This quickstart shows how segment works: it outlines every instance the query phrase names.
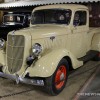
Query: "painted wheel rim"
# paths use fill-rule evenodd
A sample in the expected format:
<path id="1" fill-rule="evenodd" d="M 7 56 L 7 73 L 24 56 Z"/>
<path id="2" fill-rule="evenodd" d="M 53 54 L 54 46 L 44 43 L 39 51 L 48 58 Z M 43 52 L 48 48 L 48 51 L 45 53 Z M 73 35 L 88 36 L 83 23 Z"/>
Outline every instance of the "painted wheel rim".
<path id="1" fill-rule="evenodd" d="M 55 85 L 56 89 L 61 89 L 65 82 L 66 78 L 66 74 L 67 72 L 66 67 L 67 66 L 63 65 L 59 67 L 56 73 L 55 78 Z"/>

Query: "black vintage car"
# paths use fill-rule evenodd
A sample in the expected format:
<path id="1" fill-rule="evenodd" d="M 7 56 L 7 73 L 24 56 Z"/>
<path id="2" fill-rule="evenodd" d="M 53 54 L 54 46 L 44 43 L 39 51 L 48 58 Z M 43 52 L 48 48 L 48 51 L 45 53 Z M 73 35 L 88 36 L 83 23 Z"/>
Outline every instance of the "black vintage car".
<path id="1" fill-rule="evenodd" d="M 29 26 L 30 14 L 31 13 L 14 13 L 10 12 L 6 14 L 4 14 L 3 19 L 3 21 L 1 25 L 0 26 L 0 38 L 4 38 L 2 39 L 7 40 L 7 34 L 11 31 L 16 30 L 27 27 Z"/>

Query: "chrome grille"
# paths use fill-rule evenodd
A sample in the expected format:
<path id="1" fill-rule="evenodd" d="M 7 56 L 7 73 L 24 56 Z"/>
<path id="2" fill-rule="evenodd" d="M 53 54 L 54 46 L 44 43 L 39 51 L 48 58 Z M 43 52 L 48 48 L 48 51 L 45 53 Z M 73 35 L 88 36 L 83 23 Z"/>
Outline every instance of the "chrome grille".
<path id="1" fill-rule="evenodd" d="M 25 41 L 24 36 L 20 35 L 8 35 L 7 48 L 7 63 L 8 69 L 10 73 L 14 73 L 20 70 L 23 62 L 24 50 Z"/>

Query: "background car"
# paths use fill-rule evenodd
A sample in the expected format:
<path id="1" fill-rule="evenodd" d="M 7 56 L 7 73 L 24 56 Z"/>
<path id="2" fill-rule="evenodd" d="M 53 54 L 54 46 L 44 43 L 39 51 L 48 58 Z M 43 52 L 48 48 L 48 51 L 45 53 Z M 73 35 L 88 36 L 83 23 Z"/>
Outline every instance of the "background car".
<path id="1" fill-rule="evenodd" d="M 3 21 L 1 25 L 0 26 L 0 38 L 4 38 L 2 39 L 7 40 L 7 34 L 11 31 L 16 30 L 27 27 L 29 26 L 30 18 L 30 13 L 23 12 L 25 13 L 21 12 L 23 13 L 15 12 L 16 13 L 12 12 L 8 12 L 6 13 L 5 13 L 3 17 Z"/>

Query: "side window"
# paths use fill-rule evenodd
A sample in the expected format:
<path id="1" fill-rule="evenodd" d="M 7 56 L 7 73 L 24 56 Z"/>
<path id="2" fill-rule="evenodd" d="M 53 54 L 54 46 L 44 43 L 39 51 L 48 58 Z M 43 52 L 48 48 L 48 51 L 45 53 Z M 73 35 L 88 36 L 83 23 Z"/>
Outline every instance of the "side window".
<path id="1" fill-rule="evenodd" d="M 73 25 L 75 26 L 79 26 L 86 25 L 87 21 L 87 15 L 86 11 L 76 11 L 74 17 Z"/>

